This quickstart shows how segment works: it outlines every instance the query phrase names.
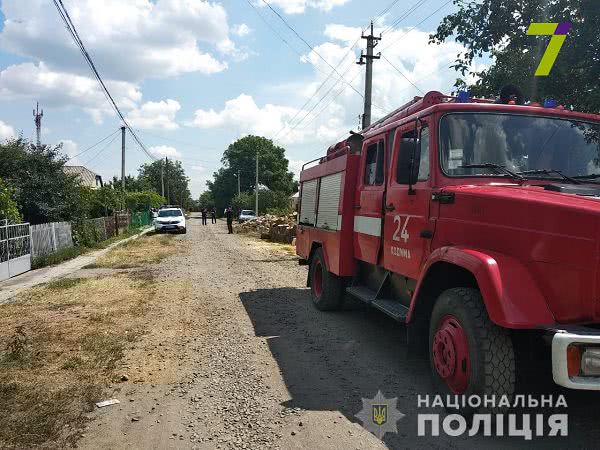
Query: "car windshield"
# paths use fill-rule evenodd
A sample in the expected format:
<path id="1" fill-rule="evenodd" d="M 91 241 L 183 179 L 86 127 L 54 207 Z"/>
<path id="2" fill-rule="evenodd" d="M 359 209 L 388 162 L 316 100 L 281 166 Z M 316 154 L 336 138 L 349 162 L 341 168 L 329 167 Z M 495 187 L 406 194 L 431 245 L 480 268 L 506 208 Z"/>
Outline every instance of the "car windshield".
<path id="1" fill-rule="evenodd" d="M 160 210 L 158 214 L 159 217 L 177 217 L 182 216 L 182 214 L 181 210 L 175 209 L 171 210 Z"/>
<path id="2" fill-rule="evenodd" d="M 542 171 L 557 171 L 568 176 L 582 177 L 600 173 L 600 125 L 577 121 L 554 118 L 507 114 L 481 113 L 452 113 L 443 117 L 440 123 L 440 152 L 442 168 L 448 176 L 508 176 L 488 167 L 480 167 L 466 168 L 461 166 L 485 164 L 500 165 L 513 172 L 536 178 L 561 178 L 560 174 Z"/>
<path id="3" fill-rule="evenodd" d="M 241 215 L 255 216 L 254 211 L 250 210 L 242 210 L 241 213 Z"/>

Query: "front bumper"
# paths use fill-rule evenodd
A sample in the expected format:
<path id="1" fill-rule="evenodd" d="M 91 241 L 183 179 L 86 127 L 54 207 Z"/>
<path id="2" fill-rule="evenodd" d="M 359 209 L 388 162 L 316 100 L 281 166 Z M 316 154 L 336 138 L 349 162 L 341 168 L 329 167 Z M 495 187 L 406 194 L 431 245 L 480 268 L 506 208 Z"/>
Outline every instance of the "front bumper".
<path id="1" fill-rule="evenodd" d="M 558 330 L 552 339 L 552 364 L 553 378 L 556 384 L 572 389 L 585 390 L 600 390 L 600 376 L 594 376 L 581 374 L 576 376 L 569 376 L 567 352 L 570 345 L 576 345 L 583 349 L 590 348 L 595 348 L 600 349 L 600 333 L 598 330 L 584 327 L 578 327 L 577 329 L 567 330 Z"/>
<path id="2" fill-rule="evenodd" d="M 184 224 L 159 224 L 157 223 L 154 225 L 155 231 L 180 231 L 186 228 Z"/>

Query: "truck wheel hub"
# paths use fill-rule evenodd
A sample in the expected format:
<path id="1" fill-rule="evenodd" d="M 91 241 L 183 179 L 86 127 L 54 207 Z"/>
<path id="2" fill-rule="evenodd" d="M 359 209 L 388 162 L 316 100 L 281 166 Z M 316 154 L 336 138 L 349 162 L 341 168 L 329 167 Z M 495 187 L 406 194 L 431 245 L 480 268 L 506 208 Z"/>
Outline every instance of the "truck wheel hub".
<path id="1" fill-rule="evenodd" d="M 463 393 L 466 389 L 468 384 L 470 373 L 470 364 L 467 338 L 463 328 L 454 316 L 447 315 L 440 322 L 434 336 L 433 343 L 433 362 L 437 372 L 441 378 L 445 381 L 452 392 L 456 394 Z"/>

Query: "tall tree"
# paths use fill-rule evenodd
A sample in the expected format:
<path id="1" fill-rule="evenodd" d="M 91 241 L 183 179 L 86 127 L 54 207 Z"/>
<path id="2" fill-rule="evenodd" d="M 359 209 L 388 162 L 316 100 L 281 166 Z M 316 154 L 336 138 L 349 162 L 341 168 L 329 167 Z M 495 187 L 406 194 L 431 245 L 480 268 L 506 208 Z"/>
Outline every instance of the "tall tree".
<path id="1" fill-rule="evenodd" d="M 556 99 L 559 103 L 573 106 L 577 111 L 600 112 L 600 92 L 597 88 L 600 70 L 600 1 L 594 0 L 455 0 L 458 11 L 445 17 L 429 41 L 439 44 L 452 37 L 465 46 L 466 51 L 458 55 L 454 66 L 464 77 L 468 72 L 480 78 L 470 87 L 472 94 L 487 97 L 495 95 L 504 84 L 514 84 L 521 87 L 526 97 L 534 101 L 550 98 Z M 535 78 L 534 74 L 551 36 L 527 36 L 527 29 L 532 22 L 571 22 L 572 26 L 549 76 Z M 473 59 L 488 54 L 496 61 L 488 69 L 478 72 L 470 70 Z M 457 79 L 457 87 L 466 86 L 465 80 Z"/>
<path id="2" fill-rule="evenodd" d="M 0 144 L 0 176 L 14 188 L 16 200 L 23 218 L 27 221 L 33 223 L 39 223 L 64 220 L 74 220 L 85 216 L 87 205 L 82 199 L 83 192 L 76 177 L 65 174 L 63 168 L 66 158 L 61 153 L 61 146 L 47 146 L 37 147 L 20 138 Z"/>
<path id="3" fill-rule="evenodd" d="M 240 178 L 240 188 L 242 192 L 251 192 L 255 190 L 256 176 L 256 158 L 258 153 L 259 169 L 259 184 L 273 191 L 291 194 L 298 187 L 293 178 L 293 173 L 288 170 L 288 161 L 285 157 L 285 149 L 276 145 L 269 139 L 258 136 L 249 135 L 240 139 L 233 143 L 226 149 L 222 158 L 223 167 L 213 174 L 213 180 L 206 183 L 214 198 L 215 203 L 218 208 L 223 208 L 229 205 L 238 190 L 238 174 Z"/>
<path id="4" fill-rule="evenodd" d="M 187 177 L 180 161 L 172 160 L 164 161 L 166 160 L 160 160 L 140 166 L 138 181 L 141 185 L 151 189 L 158 193 L 162 194 L 161 170 L 164 177 L 165 198 L 169 204 L 178 204 L 186 208 L 191 202 L 191 194 L 189 188 L 189 178 Z"/>

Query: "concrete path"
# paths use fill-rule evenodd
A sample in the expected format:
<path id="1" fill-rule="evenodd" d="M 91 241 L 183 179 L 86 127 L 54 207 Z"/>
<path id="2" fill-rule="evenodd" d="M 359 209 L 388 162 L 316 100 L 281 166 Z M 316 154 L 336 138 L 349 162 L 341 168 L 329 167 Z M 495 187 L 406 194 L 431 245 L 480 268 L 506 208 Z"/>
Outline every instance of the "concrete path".
<path id="1" fill-rule="evenodd" d="M 67 261 L 58 265 L 30 271 L 0 283 L 0 305 L 7 303 L 20 292 L 40 284 L 47 283 L 53 280 L 64 277 L 79 270 L 84 267 L 95 262 L 97 258 L 102 256 L 115 247 L 123 244 L 139 237 L 153 230 L 151 227 L 144 230 L 140 233 L 131 237 L 117 242 L 104 249 L 88 253 Z"/>

